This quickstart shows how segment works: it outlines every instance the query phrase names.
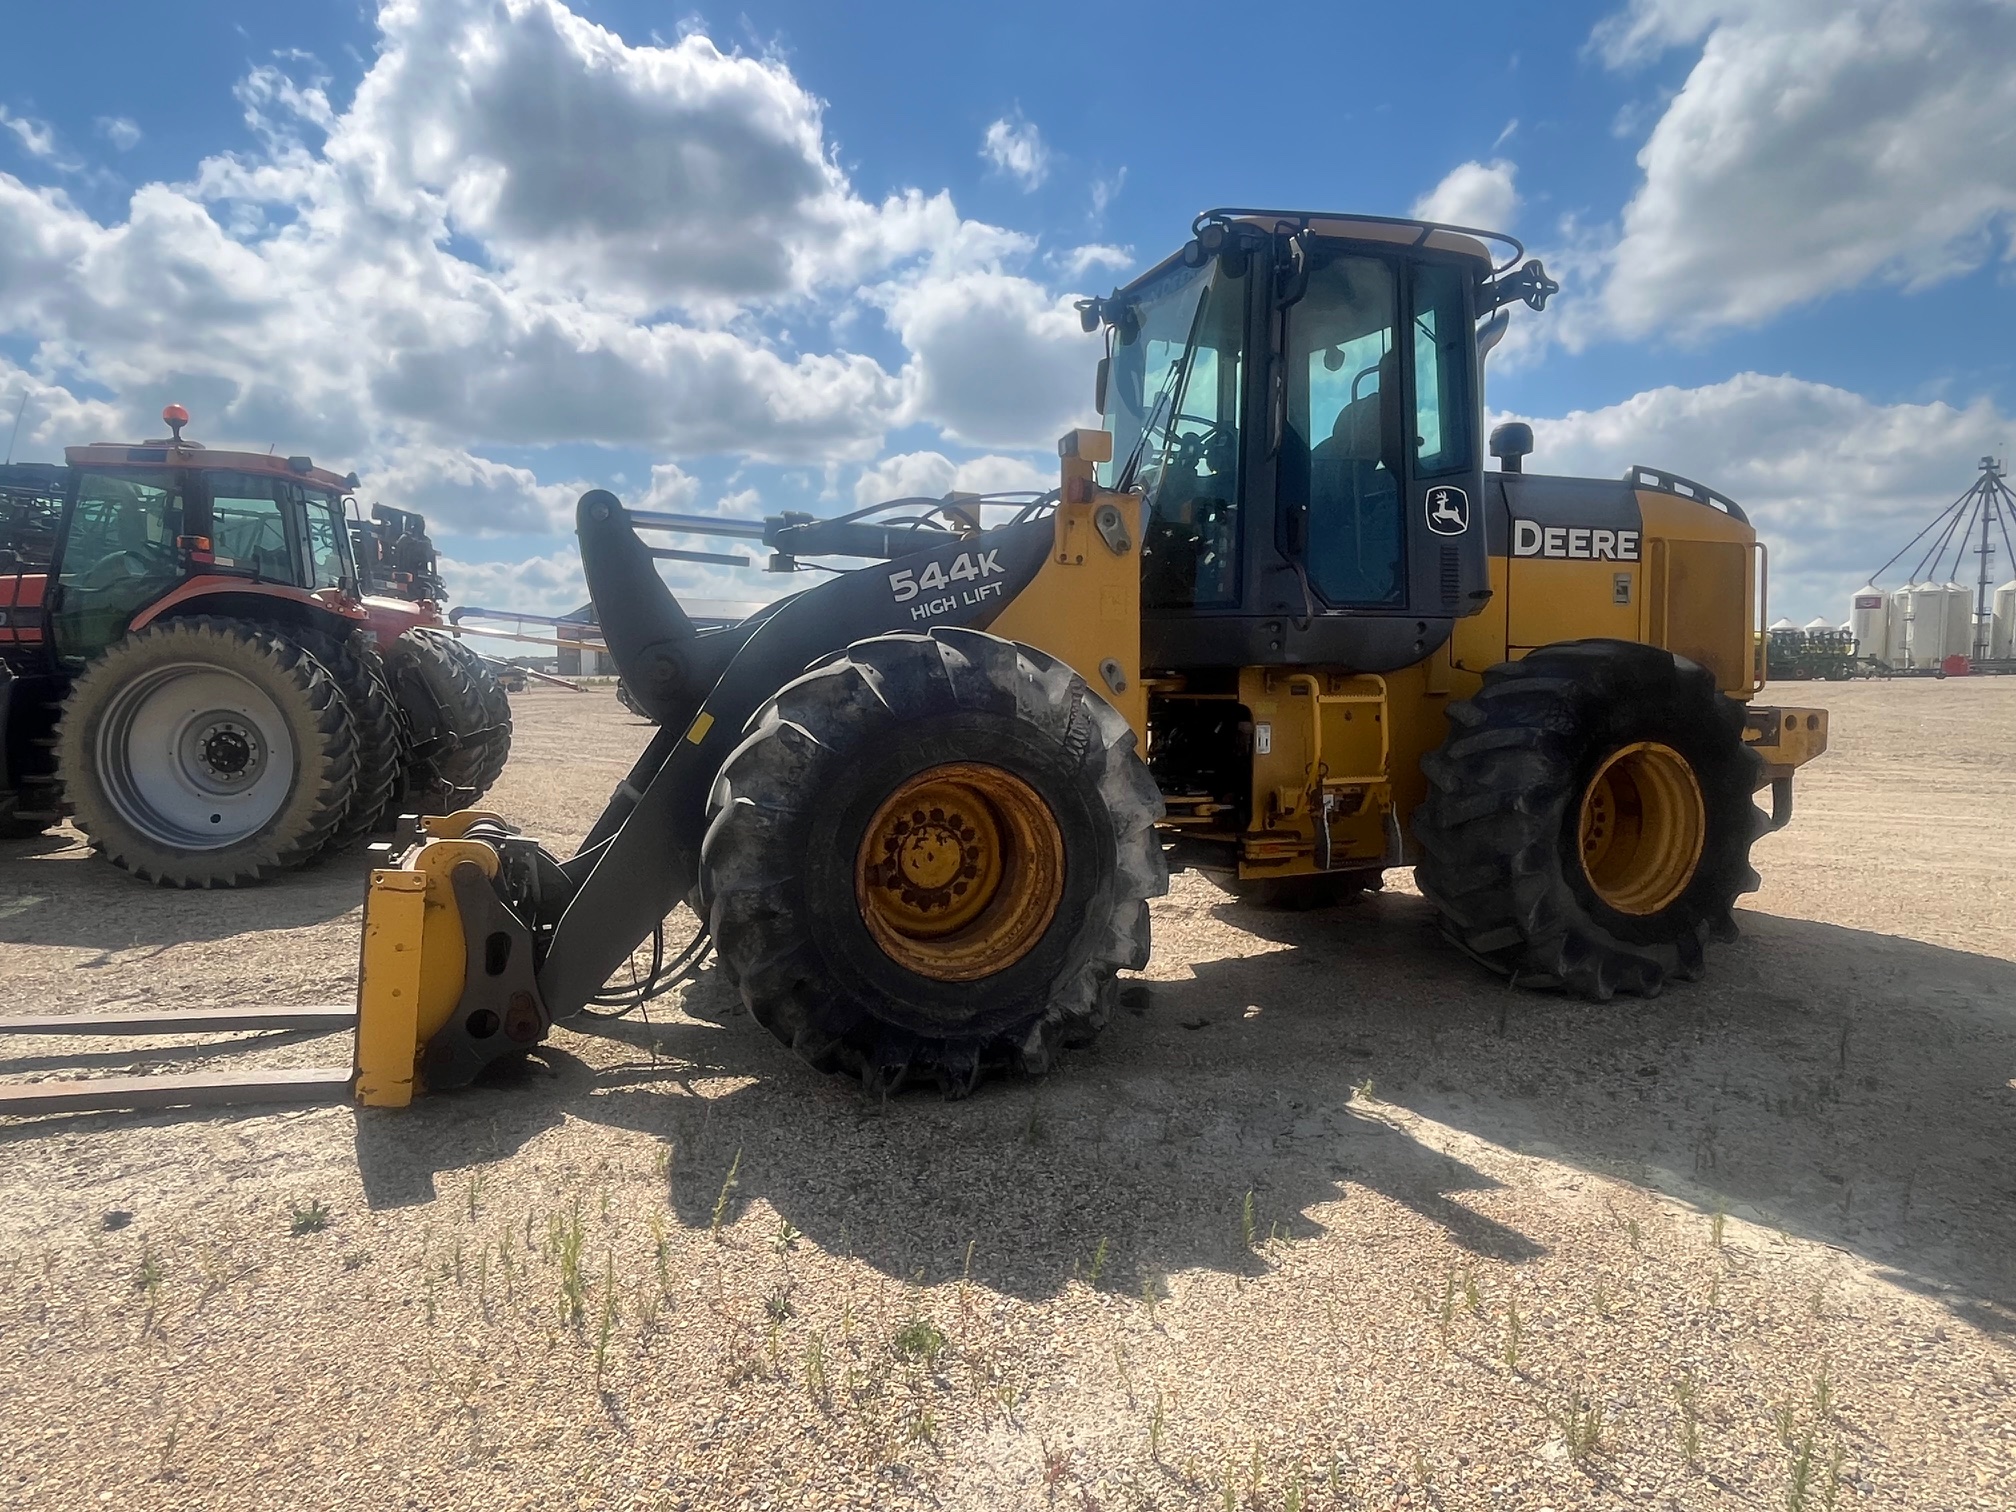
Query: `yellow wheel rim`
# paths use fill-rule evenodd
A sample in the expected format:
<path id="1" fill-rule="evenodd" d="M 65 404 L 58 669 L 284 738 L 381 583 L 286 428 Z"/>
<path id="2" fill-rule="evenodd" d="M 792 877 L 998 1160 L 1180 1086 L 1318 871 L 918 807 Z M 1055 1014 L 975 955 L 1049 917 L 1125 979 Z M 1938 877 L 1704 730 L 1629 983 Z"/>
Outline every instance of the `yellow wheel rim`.
<path id="1" fill-rule="evenodd" d="M 968 981 L 995 974 L 1023 958 L 1042 936 L 1056 912 L 1064 878 L 1064 840 L 1049 807 L 1030 785 L 1003 769 L 979 763 L 953 763 L 930 768 L 907 781 L 880 806 L 867 827 L 857 853 L 855 889 L 862 917 L 878 946 L 897 963 L 922 976 L 945 981 Z"/>
<path id="2" fill-rule="evenodd" d="M 1699 866 L 1707 828 L 1705 801 L 1690 763 L 1675 749 L 1658 742 L 1638 742 L 1623 747 L 1609 755 L 1585 789 L 1580 810 L 1579 835 L 1581 864 L 1592 889 L 1607 906 L 1619 913 L 1641 916 L 1655 914 L 1675 901 L 1689 886 Z"/>

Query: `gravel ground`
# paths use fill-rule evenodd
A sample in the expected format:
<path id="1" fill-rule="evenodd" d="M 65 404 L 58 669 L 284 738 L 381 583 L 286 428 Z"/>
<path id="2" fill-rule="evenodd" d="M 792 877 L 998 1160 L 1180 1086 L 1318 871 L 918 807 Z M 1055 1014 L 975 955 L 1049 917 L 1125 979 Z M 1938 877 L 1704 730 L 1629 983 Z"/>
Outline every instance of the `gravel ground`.
<path id="1" fill-rule="evenodd" d="M 640 1020 L 566 1033 L 507 1081 L 386 1114 L 336 1108 L 0 1121 L 0 1499 L 19 1508 L 883 1507 L 1998 1508 L 2016 1501 L 2016 679 L 1781 688 L 1779 698 L 1828 704 L 1837 747 L 1801 780 L 1795 824 L 1757 847 L 1765 882 L 1704 982 L 1602 1007 L 1510 990 L 1441 945 L 1403 873 L 1358 907 L 1291 916 L 1248 910 L 1187 875 L 1156 909 L 1156 957 L 1102 1041 L 1043 1082 L 999 1082 L 959 1105 L 910 1094 L 883 1105 L 812 1074 L 767 1040 L 708 974 Z M 343 1001 L 352 989 L 363 863 L 353 860 L 252 893 L 188 895 L 147 890 L 52 837 L 0 847 L 0 997 L 14 1010 Z M 542 837 L 578 838 L 647 732 L 608 696 L 541 690 L 518 697 L 519 746 L 493 802 Z M 345 1061 L 340 1035 L 146 1045 L 20 1037 L 0 1047 L 6 1079 Z"/>

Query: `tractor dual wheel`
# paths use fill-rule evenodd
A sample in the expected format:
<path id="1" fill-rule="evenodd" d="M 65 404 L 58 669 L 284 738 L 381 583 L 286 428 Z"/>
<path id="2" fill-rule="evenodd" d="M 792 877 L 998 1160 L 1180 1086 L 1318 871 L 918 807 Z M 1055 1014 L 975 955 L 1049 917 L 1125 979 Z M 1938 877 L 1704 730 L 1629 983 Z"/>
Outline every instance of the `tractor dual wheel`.
<path id="1" fill-rule="evenodd" d="M 1769 821 L 1753 801 L 1761 760 L 1742 740 L 1743 710 L 1719 691 L 1709 670 L 1654 646 L 1594 639 L 1557 645 L 1488 670 L 1477 696 L 1449 708 L 1450 736 L 1423 764 L 1430 790 L 1412 825 L 1421 850 L 1416 882 L 1440 913 L 1443 931 L 1470 955 L 1525 986 L 1562 988 L 1601 1002 L 1620 991 L 1654 996 L 1671 976 L 1691 981 L 1702 973 L 1707 939 L 1734 939 L 1733 904 L 1758 883 L 1748 852 Z"/>
<path id="2" fill-rule="evenodd" d="M 349 810 L 324 844 L 323 855 L 350 850 L 392 823 L 402 793 L 408 745 L 405 723 L 390 687 L 384 665 L 375 647 L 355 633 L 301 630 L 293 633 L 337 683 L 351 715 L 358 746 L 358 771 L 355 794 Z"/>
<path id="3" fill-rule="evenodd" d="M 450 636 L 418 628 L 402 635 L 382 651 L 391 686 L 406 721 L 408 737 L 403 800 L 422 813 L 446 813 L 472 805 L 494 782 L 508 760 L 512 731 L 508 698 L 479 658 Z"/>
<path id="4" fill-rule="evenodd" d="M 267 626 L 208 616 L 156 622 L 114 644 L 76 677 L 58 728 L 58 765 L 77 825 L 106 859 L 145 880 L 176 887 L 233 887 L 259 882 L 311 860 L 350 812 L 357 789 L 358 747 L 351 712 L 335 680 L 306 648 Z"/>
<path id="5" fill-rule="evenodd" d="M 965 1095 L 989 1069 L 1047 1070 L 1058 1047 L 1088 1041 L 1108 1018 L 1117 972 L 1147 964 L 1149 898 L 1167 891 L 1167 874 L 1155 828 L 1163 803 L 1124 719 L 1067 666 L 1042 652 L 975 631 L 944 628 L 863 640 L 787 685 L 757 714 L 715 783 L 701 865 L 701 895 L 720 960 L 754 1017 L 816 1068 L 858 1074 L 870 1088 L 891 1092 L 909 1078 L 933 1078 L 948 1095 Z"/>

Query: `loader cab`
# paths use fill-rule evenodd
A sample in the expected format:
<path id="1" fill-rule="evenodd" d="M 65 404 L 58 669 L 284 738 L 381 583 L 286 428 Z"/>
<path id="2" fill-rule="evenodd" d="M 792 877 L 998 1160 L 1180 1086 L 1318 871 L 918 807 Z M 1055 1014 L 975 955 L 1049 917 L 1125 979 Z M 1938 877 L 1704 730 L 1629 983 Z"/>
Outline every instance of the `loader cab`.
<path id="1" fill-rule="evenodd" d="M 1379 673 L 1416 662 L 1446 639 L 1457 618 L 1480 610 L 1490 593 L 1482 508 L 1478 319 L 1518 292 L 1478 235 L 1420 223 L 1275 212 L 1213 211 L 1199 217 L 1191 244 L 1109 298 L 1086 303 L 1109 336 L 1099 398 L 1114 445 L 1103 483 L 1143 489 L 1147 508 L 1143 547 L 1143 659 L 1148 666 L 1177 668 L 1325 663 Z"/>

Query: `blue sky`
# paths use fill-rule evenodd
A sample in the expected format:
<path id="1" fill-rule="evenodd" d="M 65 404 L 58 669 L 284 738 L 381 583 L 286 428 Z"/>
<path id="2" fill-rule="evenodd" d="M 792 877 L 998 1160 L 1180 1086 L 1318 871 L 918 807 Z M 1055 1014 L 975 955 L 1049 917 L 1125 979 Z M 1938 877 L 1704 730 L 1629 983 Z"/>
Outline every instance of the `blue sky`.
<path id="1" fill-rule="evenodd" d="M 1480 218 L 1519 233 L 1565 285 L 1556 307 L 1522 322 L 1490 363 L 1490 408 L 1535 421 L 1538 470 L 1615 474 L 1635 460 L 1699 477 L 1750 505 L 1774 549 L 1774 614 L 1845 616 L 1842 598 L 2016 430 L 2016 4 L 2009 0 L 1646 0 L 1512 7 L 1459 4 L 922 6 L 756 3 L 716 12 L 586 0 L 424 0 L 282 7 L 195 1 L 174 8 L 73 4 L 14 15 L 0 72 L 0 406 L 25 405 L 18 456 L 54 456 L 66 442 L 152 432 L 161 402 L 182 399 L 211 443 L 280 444 L 365 473 L 367 496 L 428 511 L 464 599 L 555 609 L 580 597 L 565 517 L 587 483 L 691 510 L 832 509 L 885 492 L 1028 484 L 1049 471 L 1048 442 L 1087 408 L 1095 347 L 1076 333 L 1069 296 L 1106 289 L 1179 244 L 1196 209 L 1224 201 Z M 695 569 L 685 586 L 708 595 L 768 596 L 782 582 Z"/>

